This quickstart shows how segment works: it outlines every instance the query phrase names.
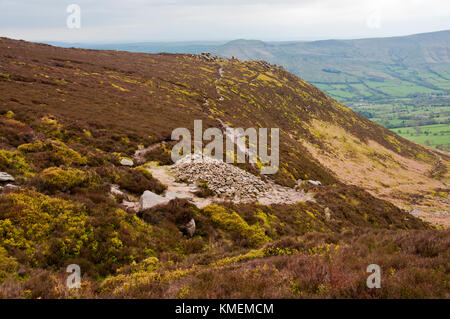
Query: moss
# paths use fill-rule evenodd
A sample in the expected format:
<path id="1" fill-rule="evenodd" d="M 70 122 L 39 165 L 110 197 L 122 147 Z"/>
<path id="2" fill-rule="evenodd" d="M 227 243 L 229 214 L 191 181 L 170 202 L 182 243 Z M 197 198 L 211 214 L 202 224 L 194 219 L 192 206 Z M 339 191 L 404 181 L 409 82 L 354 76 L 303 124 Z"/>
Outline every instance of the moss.
<path id="1" fill-rule="evenodd" d="M 258 246 L 270 240 L 265 234 L 265 230 L 258 225 L 260 224 L 256 224 L 249 226 L 245 220 L 235 212 L 229 211 L 223 207 L 216 205 L 209 205 L 203 209 L 203 212 L 210 217 L 213 222 L 221 228 L 228 231 L 235 231 L 248 240 L 251 246 Z"/>

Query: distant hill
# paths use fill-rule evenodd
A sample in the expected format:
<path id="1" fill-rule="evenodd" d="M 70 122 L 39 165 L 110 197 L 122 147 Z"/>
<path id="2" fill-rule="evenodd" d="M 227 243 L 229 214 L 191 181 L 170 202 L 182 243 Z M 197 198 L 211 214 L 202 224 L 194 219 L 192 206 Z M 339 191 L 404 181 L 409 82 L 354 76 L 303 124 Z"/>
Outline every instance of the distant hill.
<path id="1" fill-rule="evenodd" d="M 251 40 L 236 40 L 217 47 L 212 52 L 225 57 L 234 57 L 245 60 L 264 60 L 283 66 L 289 71 L 301 77 L 318 87 L 331 96 L 363 115 L 390 129 L 395 129 L 398 134 L 417 142 L 445 150 L 450 150 L 450 30 L 437 32 L 398 37 L 351 40 L 330 40 L 307 42 L 266 42 Z"/>
<path id="2" fill-rule="evenodd" d="M 450 94 L 450 31 L 437 32 L 398 37 L 351 40 L 329 40 L 306 42 L 297 42 L 267 43 L 260 41 L 236 40 L 215 48 L 213 52 L 221 56 L 229 57 L 233 56 L 245 60 L 264 60 L 284 66 L 287 70 L 302 77 L 341 101 L 372 101 L 389 98 L 407 97 L 416 94 Z"/>
<path id="3" fill-rule="evenodd" d="M 47 42 L 47 44 L 68 48 L 74 47 L 75 48 L 80 48 L 102 50 L 115 50 L 132 52 L 155 53 L 189 53 L 198 54 L 205 52 L 213 51 L 217 47 L 227 43 L 222 41 L 184 41 L 180 42 L 153 42 L 131 43 L 109 43 L 104 44 L 80 43 L 51 42 Z"/>
<path id="4" fill-rule="evenodd" d="M 450 91 L 450 30 L 397 37 L 348 40 L 298 41 L 288 42 L 265 42 L 257 40 L 235 40 L 227 43 L 216 41 L 117 43 L 113 44 L 96 44 L 49 42 L 49 44 L 61 46 L 105 50 L 115 50 L 150 53 L 193 53 L 210 52 L 223 57 L 234 57 L 243 60 L 263 60 L 283 66 L 288 70 L 322 89 L 327 93 L 343 102 L 373 101 L 384 101 L 394 98 L 403 98 L 419 95 L 433 94 L 438 95 L 448 95 Z"/>

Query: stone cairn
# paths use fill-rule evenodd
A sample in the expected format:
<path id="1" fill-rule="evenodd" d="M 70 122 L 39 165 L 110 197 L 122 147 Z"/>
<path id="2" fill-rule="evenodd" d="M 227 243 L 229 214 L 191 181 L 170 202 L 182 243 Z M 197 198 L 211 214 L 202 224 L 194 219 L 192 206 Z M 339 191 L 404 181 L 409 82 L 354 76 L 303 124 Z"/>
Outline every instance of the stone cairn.
<path id="1" fill-rule="evenodd" d="M 254 199 L 263 195 L 271 189 L 268 185 L 258 177 L 251 174 L 235 166 L 216 159 L 198 154 L 188 155 L 177 161 L 171 168 L 176 178 L 180 180 L 192 183 L 200 181 L 206 182 L 208 188 L 221 197 L 237 200 Z"/>

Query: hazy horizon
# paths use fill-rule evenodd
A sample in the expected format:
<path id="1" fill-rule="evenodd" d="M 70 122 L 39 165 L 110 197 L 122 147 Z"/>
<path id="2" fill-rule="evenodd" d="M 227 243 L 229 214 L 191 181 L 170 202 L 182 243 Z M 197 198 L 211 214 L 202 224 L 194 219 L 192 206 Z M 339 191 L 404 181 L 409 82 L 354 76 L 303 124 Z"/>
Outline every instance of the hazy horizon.
<path id="1" fill-rule="evenodd" d="M 75 42 L 44 40 L 35 40 L 37 41 L 15 38 L 11 38 L 15 40 L 23 40 L 33 42 L 39 42 L 56 45 L 60 44 L 71 45 L 69 44 L 104 45 L 111 45 L 134 44 L 142 44 L 146 43 L 153 44 L 194 44 L 217 45 L 224 44 L 229 42 L 241 40 L 248 41 L 261 41 L 267 43 L 278 43 L 301 42 L 323 41 L 330 40 L 353 40 L 368 39 L 385 38 L 404 37 L 422 34 L 450 31 L 450 28 L 445 30 L 439 30 L 419 33 L 385 36 L 378 37 L 378 36 L 371 37 L 341 38 L 336 38 L 328 37 L 313 39 L 281 40 L 248 39 L 242 38 L 236 38 L 220 40 L 197 40 L 193 39 L 187 40 L 178 40 L 156 41 L 152 40 L 130 41 L 79 41 Z"/>
<path id="2" fill-rule="evenodd" d="M 374 2 L 369 0 L 344 0 L 339 2 L 328 0 L 283 0 L 279 1 L 261 0 L 231 0 L 225 1 L 207 0 L 131 0 L 126 2 L 114 0 L 109 1 L 101 0 L 95 2 L 84 0 L 73 2 L 50 0 L 26 3 L 19 1 L 0 0 L 0 36 L 39 42 L 89 43 L 190 42 L 226 42 L 237 39 L 254 39 L 268 42 L 279 41 L 307 41 L 333 39 L 352 39 L 401 36 L 420 33 L 425 33 L 450 29 L 450 2 L 440 0 L 399 0 Z M 81 28 L 68 28 L 66 22 L 71 13 L 66 11 L 69 4 L 77 4 L 81 10 Z"/>

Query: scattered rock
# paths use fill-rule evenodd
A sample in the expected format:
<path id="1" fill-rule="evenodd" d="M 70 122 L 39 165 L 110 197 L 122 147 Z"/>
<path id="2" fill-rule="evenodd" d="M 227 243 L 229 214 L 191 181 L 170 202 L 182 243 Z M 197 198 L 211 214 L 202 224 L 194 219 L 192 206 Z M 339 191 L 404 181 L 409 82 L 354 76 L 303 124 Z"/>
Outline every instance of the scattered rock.
<path id="1" fill-rule="evenodd" d="M 326 207 L 324 212 L 325 212 L 326 219 L 329 220 L 331 219 L 331 213 L 332 213 L 330 209 L 331 208 Z"/>
<path id="2" fill-rule="evenodd" d="M 321 186 L 322 185 L 320 181 L 308 180 L 308 184 L 309 183 L 316 186 Z"/>
<path id="3" fill-rule="evenodd" d="M 182 230 L 190 237 L 192 237 L 194 235 L 196 228 L 196 224 L 194 219 L 191 219 L 186 225 L 182 227 Z"/>
<path id="4" fill-rule="evenodd" d="M 134 164 L 133 160 L 127 158 L 123 158 L 120 160 L 120 164 L 124 166 L 128 166 L 132 167 Z"/>
<path id="5" fill-rule="evenodd" d="M 14 177 L 9 174 L 5 172 L 0 172 L 0 182 L 9 182 L 7 181 L 13 182 L 15 181 Z"/>
<path id="6" fill-rule="evenodd" d="M 140 203 L 138 202 L 132 202 L 124 200 L 121 204 L 127 208 L 127 210 L 130 210 L 134 212 L 138 212 L 140 207 Z"/>
<path id="7" fill-rule="evenodd" d="M 212 53 L 207 52 L 203 52 L 203 54 L 202 52 L 200 56 L 203 60 L 210 61 L 214 61 L 218 58 L 216 57 L 214 57 L 210 54 Z"/>
<path id="8" fill-rule="evenodd" d="M 111 188 L 110 190 L 111 194 L 115 195 L 116 196 L 125 196 L 125 194 L 122 190 L 121 192 L 119 185 L 114 184 L 110 186 L 112 187 Z"/>
<path id="9" fill-rule="evenodd" d="M 415 208 L 411 210 L 410 213 L 412 215 L 416 217 L 423 216 L 425 213 L 422 211 L 416 208 Z"/>
<path id="10" fill-rule="evenodd" d="M 12 190 L 12 191 L 20 189 L 20 187 L 12 184 L 8 184 L 3 188 L 6 190 Z"/>
<path id="11" fill-rule="evenodd" d="M 153 207 L 157 205 L 162 204 L 169 203 L 170 199 L 165 198 L 152 192 L 147 190 L 143 194 L 140 199 L 139 206 L 139 210 L 142 211 Z"/>

